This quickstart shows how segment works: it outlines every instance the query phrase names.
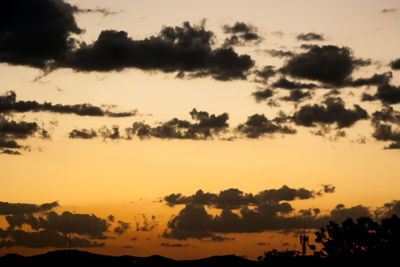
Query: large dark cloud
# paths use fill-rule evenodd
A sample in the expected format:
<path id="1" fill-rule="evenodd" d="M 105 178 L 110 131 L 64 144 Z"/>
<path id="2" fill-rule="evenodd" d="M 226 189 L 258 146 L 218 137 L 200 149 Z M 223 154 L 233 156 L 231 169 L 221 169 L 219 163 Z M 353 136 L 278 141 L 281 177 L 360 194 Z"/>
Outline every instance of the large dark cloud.
<path id="1" fill-rule="evenodd" d="M 194 109 L 190 112 L 191 118 L 197 122 L 193 123 L 188 121 L 175 118 L 169 121 L 165 122 L 158 126 L 153 127 L 141 122 L 135 122 L 128 130 L 129 133 L 140 138 L 152 137 L 164 139 L 206 139 L 211 138 L 229 127 L 228 122 L 229 117 L 227 113 L 225 113 L 218 115 L 210 114 L 204 111 L 198 111 Z"/>
<path id="2" fill-rule="evenodd" d="M 335 191 L 333 185 L 323 185 L 323 189 L 317 192 L 313 192 L 305 189 L 292 189 L 285 186 L 277 190 L 265 190 L 256 195 L 250 194 L 245 194 L 239 190 L 233 189 L 222 191 L 218 194 L 205 193 L 200 190 L 193 196 L 183 196 L 179 194 L 172 194 L 164 199 L 170 206 L 181 205 L 186 205 L 177 215 L 171 218 L 162 237 L 183 240 L 190 238 L 201 239 L 211 239 L 219 234 L 240 233 L 250 233 L 268 231 L 295 231 L 301 229 L 317 229 L 324 226 L 330 221 L 340 223 L 349 218 L 354 219 L 361 217 L 373 217 L 377 219 L 381 219 L 400 214 L 400 201 L 393 201 L 373 210 L 361 205 L 346 208 L 342 203 L 323 215 L 319 208 L 302 209 L 296 212 L 288 202 L 297 199 L 308 199 L 324 193 L 331 193 Z M 205 207 L 222 209 L 220 213 L 213 215 L 206 211 Z M 229 197 L 225 197 L 224 205 L 220 205 L 219 197 L 228 192 Z"/>
<path id="3" fill-rule="evenodd" d="M 132 40 L 125 31 L 107 30 L 101 32 L 97 40 L 92 44 L 83 44 L 77 49 L 70 52 L 64 62 L 58 62 L 58 67 L 67 67 L 72 68 L 77 71 L 100 71 L 104 72 L 114 70 L 119 71 L 125 68 L 136 68 L 149 71 L 180 72 L 180 77 L 185 72 L 189 73 L 190 77 L 212 76 L 214 79 L 221 80 L 245 79 L 249 70 L 254 64 L 253 60 L 247 55 L 239 55 L 231 48 L 212 48 L 213 40 L 213 32 L 205 30 L 204 25 L 195 26 L 191 26 L 189 22 L 185 22 L 182 27 L 166 27 L 156 36 L 152 36 L 143 40 Z"/>
<path id="4" fill-rule="evenodd" d="M 135 40 L 129 37 L 127 32 L 115 30 L 105 30 L 101 32 L 97 40 L 90 44 L 79 42 L 70 36 L 84 32 L 78 26 L 74 17 L 74 13 L 85 13 L 100 12 L 104 14 L 111 14 L 105 9 L 82 9 L 67 3 L 62 0 L 39 0 L 35 1 L 23 0 L 4 0 L 0 12 L 0 62 L 18 65 L 26 65 L 49 71 L 59 68 L 71 68 L 77 71 L 98 71 L 102 72 L 117 71 L 127 68 L 136 68 L 148 71 L 179 72 L 181 78 L 185 71 L 189 73 L 189 77 L 197 77 L 210 76 L 218 80 L 245 79 L 249 70 L 255 64 L 249 55 L 239 55 L 230 47 L 213 48 L 214 36 L 213 32 L 205 30 L 204 25 L 192 26 L 186 21 L 182 27 L 164 27 L 159 34 L 142 40 Z M 241 33 L 240 38 L 247 41 L 261 38 L 254 32 Z"/>
<path id="5" fill-rule="evenodd" d="M 242 22 L 236 22 L 233 26 L 227 25 L 227 24 L 223 26 L 223 31 L 228 34 L 231 34 L 231 36 L 226 38 L 224 44 L 225 47 L 233 46 L 238 45 L 245 45 L 250 43 L 257 44 L 263 40 L 262 37 L 257 34 L 257 28 L 252 25 L 247 24 Z"/>
<path id="6" fill-rule="evenodd" d="M 0 97 L 0 113 L 19 112 L 37 112 L 41 111 L 50 112 L 65 114 L 73 114 L 83 116 L 100 116 L 119 117 L 123 117 L 134 116 L 136 113 L 136 111 L 128 112 L 112 112 L 108 110 L 105 110 L 100 107 L 89 104 L 61 105 L 63 104 L 53 104 L 49 102 L 39 103 L 35 101 L 16 101 L 16 95 L 14 91 L 9 91 Z"/>
<path id="7" fill-rule="evenodd" d="M 106 239 L 105 232 L 107 232 L 110 225 L 108 224 L 106 220 L 98 217 L 93 214 L 79 214 L 66 211 L 60 214 L 52 211 L 36 216 L 30 214 L 15 214 L 6 216 L 6 220 L 9 224 L 9 228 L 13 230 L 17 227 L 21 227 L 24 225 L 28 225 L 35 230 L 46 230 L 58 232 L 64 235 L 73 234 L 83 235 L 95 239 Z"/>
<path id="8" fill-rule="evenodd" d="M 79 34 L 83 31 L 77 25 L 74 17 L 75 7 L 61 0 L 38 0 L 34 1 L 24 0 L 5 0 L 1 2 L 0 15 L 0 62 L 19 65 L 26 65 L 41 68 L 45 68 L 49 61 L 58 61 L 63 59 L 66 52 L 73 47 L 75 42 L 70 38 L 71 34 Z"/>
<path id="9" fill-rule="evenodd" d="M 166 204 L 172 207 L 176 205 L 204 205 L 220 209 L 237 209 L 249 206 L 262 206 L 266 204 L 275 204 L 281 201 L 292 201 L 298 199 L 302 200 L 311 199 L 324 193 L 333 193 L 334 191 L 333 186 L 325 186 L 322 190 L 315 192 L 304 188 L 294 189 L 285 185 L 277 189 L 267 189 L 255 194 L 249 193 L 245 193 L 238 189 L 232 188 L 220 191 L 218 194 L 212 193 L 206 193 L 202 190 L 198 190 L 195 194 L 188 196 L 184 196 L 180 193 L 176 194 L 172 194 L 164 197 Z"/>
<path id="10" fill-rule="evenodd" d="M 32 248 L 54 247 L 59 248 L 71 246 L 72 247 L 97 247 L 104 246 L 104 243 L 92 242 L 91 239 L 105 239 L 109 237 L 105 236 L 109 229 L 110 225 L 106 220 L 98 217 L 93 214 L 79 214 L 66 211 L 60 214 L 50 210 L 59 206 L 58 202 L 46 203 L 39 205 L 23 203 L 14 203 L 0 202 L 0 215 L 4 216 L 5 221 L 8 225 L 7 230 L 0 229 L 0 247 L 22 246 Z M 119 224 L 123 229 L 116 234 L 122 234 L 127 228 L 124 222 L 119 221 Z"/>
<path id="11" fill-rule="evenodd" d="M 292 118 L 294 122 L 298 125 L 309 127 L 317 126 L 316 124 L 326 125 L 327 124 L 336 124 L 338 128 L 349 127 L 353 125 L 359 120 L 367 119 L 369 117 L 367 112 L 358 105 L 354 105 L 354 109 L 346 109 L 343 101 L 341 98 L 337 98 L 329 97 L 324 101 L 323 105 L 313 104 L 315 105 L 307 105 L 303 106 L 297 111 L 295 113 Z"/>
<path id="12" fill-rule="evenodd" d="M 8 236 L 9 239 L 5 242 L 0 242 L 0 247 L 7 247 L 18 246 L 30 248 L 47 248 L 45 247 L 61 248 L 74 247 L 78 248 L 100 247 L 104 247 L 106 244 L 98 242 L 93 242 L 85 238 L 78 237 L 74 237 L 70 238 L 55 231 L 49 230 L 43 230 L 35 232 L 30 232 L 22 230 L 16 230 L 9 233 Z"/>
<path id="13" fill-rule="evenodd" d="M 204 206 L 189 204 L 182 209 L 177 216 L 173 217 L 169 222 L 163 237 L 168 238 L 183 240 L 190 238 L 200 239 L 211 238 L 217 234 L 242 233 L 251 233 L 267 231 L 296 231 L 305 227 L 308 229 L 317 229 L 325 225 L 330 221 L 341 222 L 349 218 L 355 219 L 361 217 L 370 216 L 371 213 L 369 209 L 361 205 L 347 208 L 340 204 L 327 215 L 319 215 L 319 210 L 315 209 L 308 212 L 295 213 L 289 203 L 283 203 L 281 204 L 271 204 L 255 207 L 253 210 L 246 207 L 240 209 L 238 213 L 228 209 L 222 210 L 220 214 L 212 215 L 205 210 Z"/>
<path id="14" fill-rule="evenodd" d="M 307 33 L 303 33 L 296 36 L 297 40 L 304 41 L 323 41 L 325 40 L 322 34 L 315 33 L 311 32 Z"/>
<path id="15" fill-rule="evenodd" d="M 40 205 L 35 204 L 19 203 L 0 202 L 0 215 L 13 215 L 17 214 L 34 213 L 48 211 L 59 206 L 58 202 L 54 202 L 48 203 L 44 203 Z"/>
<path id="16" fill-rule="evenodd" d="M 354 58 L 350 49 L 346 47 L 339 47 L 331 45 L 325 46 L 312 45 L 305 47 L 309 50 L 304 53 L 296 55 L 289 60 L 281 70 L 282 73 L 290 75 L 294 77 L 318 81 L 328 85 L 339 86 L 343 85 L 350 77 L 353 71 L 358 67 L 368 65 L 369 61 L 362 60 Z"/>

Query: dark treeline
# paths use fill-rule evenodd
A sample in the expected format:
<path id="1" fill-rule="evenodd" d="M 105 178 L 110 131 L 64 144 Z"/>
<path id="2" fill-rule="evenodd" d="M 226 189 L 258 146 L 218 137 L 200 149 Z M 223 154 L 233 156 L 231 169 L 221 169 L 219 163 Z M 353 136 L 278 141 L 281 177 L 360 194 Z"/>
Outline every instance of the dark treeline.
<path id="1" fill-rule="evenodd" d="M 313 252 L 312 255 L 304 256 L 298 251 L 280 251 L 274 250 L 266 252 L 263 256 L 258 257 L 259 262 L 265 263 L 268 266 L 276 266 L 284 264 L 295 264 L 303 266 L 338 266 L 338 264 L 357 264 L 357 266 L 364 264 L 368 267 L 371 263 L 378 264 L 398 261 L 398 254 L 400 251 L 400 218 L 394 215 L 390 218 L 386 218 L 380 221 L 374 221 L 373 219 L 366 217 L 359 218 L 355 221 L 348 219 L 340 224 L 332 222 L 315 233 L 315 244 L 307 244 L 307 247 Z"/>

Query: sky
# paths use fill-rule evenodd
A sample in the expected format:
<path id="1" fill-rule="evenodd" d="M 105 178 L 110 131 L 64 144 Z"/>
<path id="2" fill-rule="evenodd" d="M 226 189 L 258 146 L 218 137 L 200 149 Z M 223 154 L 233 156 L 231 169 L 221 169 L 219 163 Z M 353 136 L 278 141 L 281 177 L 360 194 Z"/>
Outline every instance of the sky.
<path id="1" fill-rule="evenodd" d="M 0 11 L 0 161 L 2 173 L 0 183 L 0 255 L 11 253 L 30 255 L 56 249 L 65 249 L 70 238 L 72 247 L 103 254 L 146 256 L 157 254 L 176 259 L 191 259 L 215 255 L 234 254 L 254 259 L 270 249 L 299 249 L 298 234 L 306 229 L 310 236 L 331 220 L 339 223 L 347 219 L 368 216 L 377 220 L 400 213 L 398 164 L 400 157 L 400 54 L 399 50 L 400 3 L 396 0 L 279 1 L 237 0 L 206 1 L 160 0 L 139 1 L 133 0 L 36 0 L 5 0 Z"/>

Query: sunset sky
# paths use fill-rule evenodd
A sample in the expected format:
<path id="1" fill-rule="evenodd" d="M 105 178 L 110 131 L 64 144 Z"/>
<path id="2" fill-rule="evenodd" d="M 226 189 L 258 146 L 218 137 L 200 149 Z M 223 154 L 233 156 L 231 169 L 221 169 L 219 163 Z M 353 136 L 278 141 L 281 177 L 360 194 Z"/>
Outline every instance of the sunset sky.
<path id="1" fill-rule="evenodd" d="M 339 223 L 349 217 L 370 216 L 378 220 L 394 214 L 400 215 L 400 34 L 400 2 L 396 0 L 278 0 L 202 0 L 112 0 L 5 0 L 0 7 L 0 164 L 2 172 L 0 184 L 0 255 L 11 253 L 30 255 L 56 249 L 66 249 L 68 235 L 74 248 L 112 255 L 147 256 L 157 254 L 176 259 L 191 259 L 215 255 L 234 254 L 254 259 L 269 249 L 300 249 L 297 235 L 305 226 L 311 234 L 331 220 Z"/>

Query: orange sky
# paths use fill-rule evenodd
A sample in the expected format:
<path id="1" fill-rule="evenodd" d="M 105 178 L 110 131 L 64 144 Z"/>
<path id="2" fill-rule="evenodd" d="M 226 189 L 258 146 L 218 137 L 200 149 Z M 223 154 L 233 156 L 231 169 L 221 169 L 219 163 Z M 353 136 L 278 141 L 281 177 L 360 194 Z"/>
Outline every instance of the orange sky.
<path id="1" fill-rule="evenodd" d="M 30 149 L 20 149 L 21 155 L 0 154 L 2 177 L 0 184 L 0 202 L 41 204 L 56 201 L 61 205 L 53 210 L 60 214 L 65 211 L 81 214 L 93 214 L 105 220 L 111 213 L 117 220 L 110 223 L 104 247 L 86 249 L 100 253 L 116 255 L 128 254 L 142 256 L 157 254 L 178 259 L 186 259 L 225 254 L 245 255 L 253 259 L 270 249 L 299 249 L 294 232 L 267 231 L 214 233 L 233 239 L 217 242 L 189 237 L 185 240 L 161 237 L 165 230 L 169 231 L 168 222 L 183 209 L 184 205 L 169 207 L 163 198 L 175 192 L 189 197 L 199 190 L 216 194 L 223 190 L 234 188 L 255 195 L 264 190 L 278 189 L 285 185 L 295 189 L 304 188 L 313 192 L 313 196 L 306 200 L 286 200 L 294 209 L 292 215 L 303 209 L 320 208 L 321 215 L 328 215 L 339 204 L 344 204 L 346 208 L 362 205 L 372 212 L 386 203 L 400 199 L 398 175 L 399 149 L 382 149 L 391 143 L 376 140 L 370 119 L 373 112 L 389 106 L 398 113 L 399 103 L 360 102 L 362 93 L 374 94 L 378 85 L 358 87 L 345 86 L 339 89 L 346 108 L 351 109 L 357 103 L 371 116 L 345 129 L 345 137 L 335 137 L 337 130 L 334 124 L 313 128 L 289 124 L 297 130 L 296 134 L 271 133 L 251 140 L 234 129 L 254 114 L 265 114 L 268 119 L 274 119 L 280 111 L 293 115 L 301 106 L 324 103 L 328 89 L 316 88 L 311 99 L 296 103 L 285 102 L 277 98 L 287 95 L 287 90 L 275 89 L 278 107 L 256 102 L 252 93 L 270 87 L 272 82 L 265 84 L 254 82 L 254 75 L 228 81 L 215 80 L 210 76 L 188 79 L 176 79 L 177 72 L 149 71 L 138 68 L 126 68 L 122 70 L 77 72 L 68 67 L 55 70 L 45 75 L 43 69 L 8 62 L 0 57 L 0 97 L 10 90 L 15 92 L 18 100 L 44 102 L 67 105 L 87 103 L 107 109 L 112 104 L 115 111 L 138 111 L 134 117 L 98 117 L 48 112 L 2 112 L 0 100 L 0 119 L 35 122 L 50 133 L 51 138 L 43 140 L 37 136 L 16 140 Z M 73 13 L 77 24 L 86 31 L 74 37 L 91 45 L 103 29 L 125 30 L 134 41 L 157 35 L 163 26 L 181 26 L 185 20 L 196 26 L 206 18 L 206 28 L 215 34 L 213 47 L 221 47 L 227 34 L 223 32 L 223 25 L 243 22 L 254 27 L 263 40 L 256 44 L 234 47 L 235 52 L 251 56 L 255 63 L 253 70 L 272 64 L 277 70 L 290 59 L 273 57 L 265 51 L 273 49 L 302 53 L 301 44 L 348 46 L 356 59 L 370 59 L 372 64 L 353 70 L 351 78 L 369 77 L 376 73 L 392 72 L 391 85 L 399 87 L 400 73 L 388 65 L 400 56 L 398 49 L 399 37 L 398 33 L 400 6 L 397 0 L 317 1 L 245 1 L 145 1 L 71 1 L 67 2 L 82 9 L 105 8 L 113 13 L 105 16 L 97 12 Z M 194 108 L 217 116 L 225 112 L 229 114 L 229 126 L 225 131 L 205 140 L 160 139 L 155 137 L 111 140 L 99 137 L 88 140 L 67 138 L 73 129 L 98 129 L 104 126 L 118 125 L 121 133 L 134 122 L 143 122 L 156 126 L 175 117 L 193 122 L 189 113 Z M 30 255 L 53 249 L 49 247 L 37 249 L 17 245 L 2 247 L 0 242 L 0 255 L 14 252 Z M 322 34 L 326 40 L 319 42 L 302 42 L 296 39 L 297 34 L 313 32 Z M 112 232 L 119 220 L 130 223 L 130 227 L 120 237 Z M 138 231 L 136 224 L 143 225 L 143 215 L 156 226 L 150 231 Z M 315 195 L 324 185 L 335 186 L 334 193 Z M 213 205 L 205 206 L 210 214 L 219 215 L 222 210 Z M 0 206 L 0 228 L 6 229 L 8 224 Z M 331 130 L 326 136 L 316 136 L 314 132 L 325 127 Z M 312 81 L 287 75 L 287 79 L 305 83 Z M 161 243 L 178 244 L 183 247 L 165 247 Z M 395 121 L 392 127 L 398 127 L 400 123 Z M 33 216 L 47 216 L 44 212 Z M 220 140 L 230 136 L 233 140 Z"/>

